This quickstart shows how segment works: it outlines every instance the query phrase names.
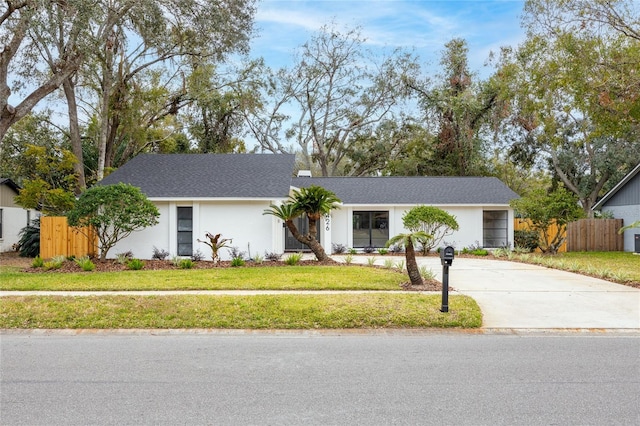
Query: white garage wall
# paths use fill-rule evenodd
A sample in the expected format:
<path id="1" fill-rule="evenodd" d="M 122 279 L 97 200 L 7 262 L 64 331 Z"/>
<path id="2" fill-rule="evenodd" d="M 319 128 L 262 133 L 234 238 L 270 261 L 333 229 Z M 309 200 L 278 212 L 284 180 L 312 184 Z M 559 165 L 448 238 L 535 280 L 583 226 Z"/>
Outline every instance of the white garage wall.
<path id="1" fill-rule="evenodd" d="M 169 250 L 169 202 L 162 202 L 160 203 L 154 203 L 160 212 L 159 223 L 158 225 L 134 232 L 126 238 L 117 243 L 109 252 L 107 257 L 111 259 L 116 258 L 117 254 L 131 251 L 136 258 L 143 259 L 151 259 L 154 246 L 161 250 L 168 250 L 172 255 L 176 253 L 175 247 L 173 251 Z"/>

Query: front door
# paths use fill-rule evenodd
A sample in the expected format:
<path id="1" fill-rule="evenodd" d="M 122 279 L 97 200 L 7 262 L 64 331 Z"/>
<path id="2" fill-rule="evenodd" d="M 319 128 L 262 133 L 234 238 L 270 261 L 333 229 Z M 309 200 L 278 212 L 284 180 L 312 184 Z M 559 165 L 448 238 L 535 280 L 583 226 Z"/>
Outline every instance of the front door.
<path id="1" fill-rule="evenodd" d="M 310 251 L 308 247 L 302 243 L 295 239 L 295 238 L 291 233 L 288 228 L 284 227 L 285 235 L 285 251 L 290 252 Z M 294 223 L 299 232 L 304 235 L 308 233 L 308 220 L 306 214 L 295 219 Z M 317 231 L 316 239 L 320 242 L 320 229 L 318 226 Z"/>

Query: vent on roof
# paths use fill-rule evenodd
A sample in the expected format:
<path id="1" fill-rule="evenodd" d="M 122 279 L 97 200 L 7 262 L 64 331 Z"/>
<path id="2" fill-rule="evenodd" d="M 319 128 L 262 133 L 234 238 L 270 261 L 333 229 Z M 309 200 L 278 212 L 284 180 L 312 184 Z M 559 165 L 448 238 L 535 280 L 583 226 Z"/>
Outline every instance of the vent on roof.
<path id="1" fill-rule="evenodd" d="M 309 170 L 299 170 L 297 176 L 298 177 L 312 177 L 311 171 Z"/>

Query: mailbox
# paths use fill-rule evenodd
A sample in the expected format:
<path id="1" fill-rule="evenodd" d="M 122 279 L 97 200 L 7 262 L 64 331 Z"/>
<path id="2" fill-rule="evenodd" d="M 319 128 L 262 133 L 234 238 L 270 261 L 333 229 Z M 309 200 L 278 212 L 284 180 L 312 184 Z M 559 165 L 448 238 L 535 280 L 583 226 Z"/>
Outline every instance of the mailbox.
<path id="1" fill-rule="evenodd" d="M 441 264 L 444 266 L 451 266 L 454 258 L 455 251 L 453 247 L 449 246 L 448 246 L 440 250 Z"/>

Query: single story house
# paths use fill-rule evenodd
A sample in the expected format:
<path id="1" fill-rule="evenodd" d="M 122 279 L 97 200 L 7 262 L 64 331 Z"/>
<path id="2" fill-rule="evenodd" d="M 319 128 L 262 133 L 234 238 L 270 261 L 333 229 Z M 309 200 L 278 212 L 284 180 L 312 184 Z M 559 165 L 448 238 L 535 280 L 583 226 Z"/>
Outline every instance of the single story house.
<path id="1" fill-rule="evenodd" d="M 594 205 L 593 210 L 598 210 L 611 213 L 615 219 L 623 219 L 625 225 L 629 225 L 640 220 L 640 164 L 638 164 L 613 188 L 600 200 Z M 636 252 L 640 253 L 640 228 L 631 228 L 624 231 L 624 251 L 629 252 Z"/>
<path id="2" fill-rule="evenodd" d="M 19 193 L 20 187 L 12 180 L 8 178 L 0 178 L 0 252 L 13 251 L 20 238 L 19 234 L 21 230 L 37 217 L 38 213 L 34 210 L 25 209 L 15 203 L 14 199 Z"/>
<path id="3" fill-rule="evenodd" d="M 435 205 L 456 216 L 461 228 L 446 240 L 459 248 L 476 244 L 489 248 L 513 245 L 513 211 L 509 206 L 509 200 L 519 197 L 498 179 L 487 177 L 294 177 L 295 156 L 286 154 L 142 154 L 133 159 L 101 181 L 102 186 L 122 182 L 139 187 L 158 208 L 161 214 L 158 225 L 132 234 L 117 244 L 109 256 L 130 250 L 138 258 L 150 258 L 154 247 L 169 251 L 172 255 L 189 256 L 198 249 L 208 257 L 208 247 L 196 240 L 204 239 L 207 232 L 234 239 L 231 245 L 250 256 L 272 252 L 299 251 L 303 248 L 289 233 L 280 219 L 263 213 L 270 205 L 285 202 L 292 190 L 313 185 L 319 185 L 334 192 L 342 201 L 341 205 L 323 220 L 319 227 L 319 239 L 326 251 L 331 253 L 333 243 L 360 249 L 368 246 L 383 247 L 389 238 L 404 231 L 401 220 L 404 212 L 417 205 Z M 228 253 L 223 253 L 222 259 L 229 258 Z"/>

